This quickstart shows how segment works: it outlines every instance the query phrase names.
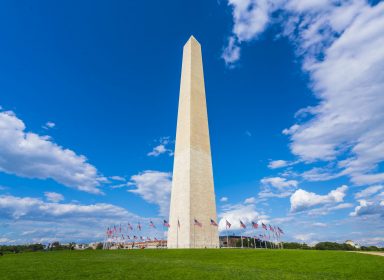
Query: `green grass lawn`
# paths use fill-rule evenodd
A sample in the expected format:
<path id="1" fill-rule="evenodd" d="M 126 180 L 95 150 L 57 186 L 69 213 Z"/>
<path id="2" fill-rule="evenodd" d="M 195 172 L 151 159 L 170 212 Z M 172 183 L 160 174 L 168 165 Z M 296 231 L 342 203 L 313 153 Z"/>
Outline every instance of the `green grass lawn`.
<path id="1" fill-rule="evenodd" d="M 34 253 L 8 254 L 0 257 L 0 279 L 106 279 L 110 280 L 123 279 L 230 279 L 351 279 L 384 279 L 384 257 L 337 251 L 271 250 L 210 249 L 192 250 L 147 250 L 131 250 L 105 251 L 101 250 L 41 252 Z"/>

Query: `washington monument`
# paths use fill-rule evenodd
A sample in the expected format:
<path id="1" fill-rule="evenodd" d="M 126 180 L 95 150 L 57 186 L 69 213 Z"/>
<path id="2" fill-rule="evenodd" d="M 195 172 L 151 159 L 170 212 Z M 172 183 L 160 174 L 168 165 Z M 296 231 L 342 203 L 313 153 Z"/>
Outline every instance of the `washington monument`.
<path id="1" fill-rule="evenodd" d="M 219 247 L 218 229 L 215 223 L 217 223 L 210 143 L 205 92 L 201 46 L 192 35 L 183 48 L 183 55 L 178 114 L 176 140 L 170 210 L 170 225 L 167 244 L 168 248 L 212 248 Z"/>

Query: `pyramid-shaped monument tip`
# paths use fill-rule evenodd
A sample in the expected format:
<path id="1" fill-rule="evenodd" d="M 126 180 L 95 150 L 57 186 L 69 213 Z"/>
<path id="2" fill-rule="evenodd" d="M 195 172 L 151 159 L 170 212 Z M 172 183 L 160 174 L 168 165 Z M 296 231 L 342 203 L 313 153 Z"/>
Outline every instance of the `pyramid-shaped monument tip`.
<path id="1" fill-rule="evenodd" d="M 192 35 L 191 35 L 188 41 L 189 43 L 189 41 L 193 41 L 199 44 L 200 44 L 196 38 Z"/>

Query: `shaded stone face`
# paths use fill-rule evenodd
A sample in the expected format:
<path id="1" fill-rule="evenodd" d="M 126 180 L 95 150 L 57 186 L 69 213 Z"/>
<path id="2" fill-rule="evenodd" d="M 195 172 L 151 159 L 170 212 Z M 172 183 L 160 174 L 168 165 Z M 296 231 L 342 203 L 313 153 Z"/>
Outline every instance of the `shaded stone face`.
<path id="1" fill-rule="evenodd" d="M 210 224 L 211 218 L 217 223 L 212 167 L 208 122 L 206 103 L 201 47 L 197 40 L 192 36 L 184 46 L 178 115 L 176 139 L 170 212 L 170 227 L 168 233 L 168 248 L 214 248 L 219 246 L 218 227 Z M 202 225 L 195 225 L 195 219 Z"/>

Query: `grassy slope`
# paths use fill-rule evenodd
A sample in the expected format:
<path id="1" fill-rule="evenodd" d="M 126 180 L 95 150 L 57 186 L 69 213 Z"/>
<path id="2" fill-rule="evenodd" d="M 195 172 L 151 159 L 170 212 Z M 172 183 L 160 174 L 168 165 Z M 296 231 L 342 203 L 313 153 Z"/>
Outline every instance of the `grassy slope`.
<path id="1" fill-rule="evenodd" d="M 132 279 L 232 279 L 355 279 L 384 279 L 384 257 L 345 252 L 329 251 L 275 250 L 239 250 L 224 249 L 220 250 L 167 250 L 93 251 L 72 251 L 28 253 L 12 255 L 5 255 L 0 258 L 0 279 Z"/>

